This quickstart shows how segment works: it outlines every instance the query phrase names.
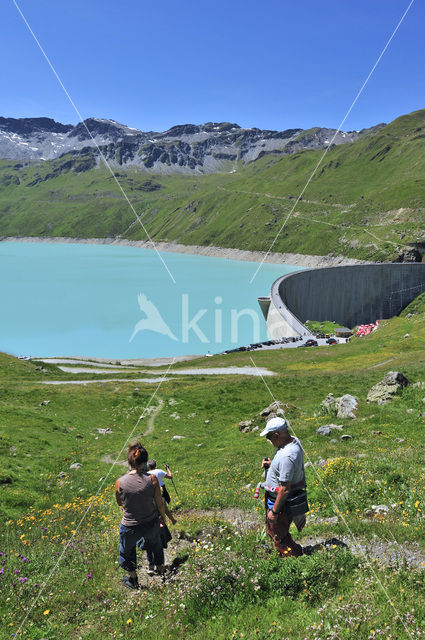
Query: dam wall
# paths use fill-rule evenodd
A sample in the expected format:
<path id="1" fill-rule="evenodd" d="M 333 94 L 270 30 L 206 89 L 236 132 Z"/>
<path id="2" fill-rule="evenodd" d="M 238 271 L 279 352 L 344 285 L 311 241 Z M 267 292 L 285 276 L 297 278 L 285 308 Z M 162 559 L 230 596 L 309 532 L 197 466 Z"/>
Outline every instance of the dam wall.
<path id="1" fill-rule="evenodd" d="M 330 320 L 342 325 L 350 327 L 397 315 L 416 297 L 425 290 L 425 263 L 378 263 L 374 264 L 332 267 L 299 271 L 278 278 L 271 287 L 271 299 L 266 322 L 269 336 L 275 338 L 310 334 L 304 325 L 307 320 L 321 321 Z"/>

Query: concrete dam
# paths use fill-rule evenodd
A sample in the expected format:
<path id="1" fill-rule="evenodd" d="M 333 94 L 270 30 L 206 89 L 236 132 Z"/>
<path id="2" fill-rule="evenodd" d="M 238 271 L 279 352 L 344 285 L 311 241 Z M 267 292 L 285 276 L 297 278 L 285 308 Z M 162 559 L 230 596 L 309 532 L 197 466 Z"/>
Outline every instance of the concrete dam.
<path id="1" fill-rule="evenodd" d="M 272 285 L 270 297 L 258 298 L 259 303 L 266 320 L 268 333 L 271 339 L 311 334 L 303 324 L 308 320 L 320 321 L 331 320 L 348 327 L 396 316 L 415 298 L 425 290 L 425 263 L 377 263 L 361 265 L 329 267 L 299 271 L 278 278 Z"/>

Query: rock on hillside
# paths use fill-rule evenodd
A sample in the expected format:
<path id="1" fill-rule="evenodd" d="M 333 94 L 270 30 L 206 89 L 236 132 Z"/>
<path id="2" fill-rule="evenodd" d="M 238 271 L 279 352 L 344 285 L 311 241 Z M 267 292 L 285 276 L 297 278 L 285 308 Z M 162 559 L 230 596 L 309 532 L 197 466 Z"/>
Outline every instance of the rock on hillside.
<path id="1" fill-rule="evenodd" d="M 390 400 L 396 395 L 405 387 L 411 384 L 410 381 L 400 372 L 390 371 L 385 374 L 384 378 L 370 389 L 367 396 L 367 402 L 377 402 L 378 404 L 382 404 Z"/>
<path id="2" fill-rule="evenodd" d="M 333 139 L 333 144 L 351 143 L 367 133 L 368 129 L 360 132 L 336 132 L 336 130 L 317 127 L 309 130 L 291 129 L 283 131 L 263 130 L 256 128 L 245 129 L 234 123 L 218 123 L 210 122 L 200 125 L 187 124 L 175 126 L 164 132 L 146 132 L 106 119 L 90 118 L 76 125 L 64 125 L 48 118 L 0 118 L 0 159 L 15 160 L 19 162 L 54 160 L 66 154 L 72 154 L 70 160 L 87 170 L 99 163 L 102 153 L 113 166 L 135 166 L 147 172 L 164 173 L 210 173 L 235 170 L 237 163 L 245 164 L 256 160 L 267 154 L 291 154 L 302 150 L 325 148 Z M 91 157 L 91 162 L 80 163 L 80 155 Z"/>
<path id="3" fill-rule="evenodd" d="M 346 394 L 337 398 L 334 397 L 333 393 L 329 393 L 325 400 L 321 404 L 321 412 L 324 414 L 334 415 L 339 418 L 350 418 L 354 419 L 356 417 L 355 412 L 358 408 L 358 402 L 357 398 L 349 394 Z"/>

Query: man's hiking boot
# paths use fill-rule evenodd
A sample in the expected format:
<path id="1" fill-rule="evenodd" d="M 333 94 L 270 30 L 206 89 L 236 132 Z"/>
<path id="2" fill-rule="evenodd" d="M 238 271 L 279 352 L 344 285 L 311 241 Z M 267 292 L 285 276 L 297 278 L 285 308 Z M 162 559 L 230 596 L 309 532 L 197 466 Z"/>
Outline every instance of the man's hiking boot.
<path id="1" fill-rule="evenodd" d="M 152 576 L 155 574 L 155 566 L 150 564 L 147 570 L 147 575 Z"/>
<path id="2" fill-rule="evenodd" d="M 132 590 L 136 590 L 139 589 L 139 585 L 137 577 L 133 578 L 129 576 L 124 576 L 122 582 L 123 586 L 124 586 Z"/>

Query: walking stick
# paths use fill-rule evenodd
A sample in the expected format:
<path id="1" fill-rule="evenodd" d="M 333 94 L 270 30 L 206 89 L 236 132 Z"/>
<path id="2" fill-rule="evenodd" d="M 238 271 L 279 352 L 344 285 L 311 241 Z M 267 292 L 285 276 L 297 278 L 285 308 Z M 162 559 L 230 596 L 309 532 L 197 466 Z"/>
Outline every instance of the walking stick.
<path id="1" fill-rule="evenodd" d="M 173 478 L 171 478 L 171 481 L 172 483 L 177 496 L 178 498 L 179 496 L 179 495 L 176 488 L 175 483 Z"/>

